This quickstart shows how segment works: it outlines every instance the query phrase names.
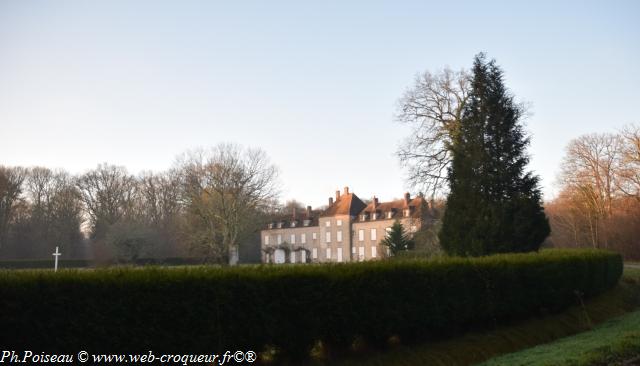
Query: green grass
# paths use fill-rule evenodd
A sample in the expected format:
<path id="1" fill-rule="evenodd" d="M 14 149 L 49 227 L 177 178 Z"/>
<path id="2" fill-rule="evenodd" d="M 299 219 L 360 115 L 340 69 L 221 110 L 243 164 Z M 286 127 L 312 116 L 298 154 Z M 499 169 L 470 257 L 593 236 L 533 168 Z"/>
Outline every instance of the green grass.
<path id="1" fill-rule="evenodd" d="M 622 318 L 609 320 L 625 314 L 640 306 L 640 269 L 625 268 L 623 278 L 615 288 L 581 305 L 577 305 L 562 313 L 534 319 L 486 332 L 470 333 L 463 336 L 441 342 L 404 346 L 397 346 L 384 352 L 362 353 L 341 362 L 327 362 L 344 366 L 363 365 L 471 365 L 502 355 L 546 343 L 593 329 L 596 324 L 595 332 L 587 332 L 569 339 L 586 336 L 594 342 L 580 339 L 573 343 L 560 344 L 557 348 L 557 354 L 561 354 L 574 345 L 583 343 L 584 347 L 576 351 L 595 363 L 601 360 L 612 361 L 606 357 L 612 357 L 636 350 L 640 336 L 640 312 L 635 312 Z M 515 353 L 514 358 L 499 365 L 521 364 L 512 362 L 526 356 Z M 530 356 L 527 360 L 534 360 L 538 354 Z M 315 365 L 322 365 L 323 361 L 317 361 Z"/>
<path id="2" fill-rule="evenodd" d="M 640 310 L 620 317 L 610 320 L 598 326 L 592 331 L 582 333 L 575 336 L 564 338 L 557 341 L 493 359 L 480 365 L 487 366 L 523 365 L 540 366 L 563 365 L 596 365 L 603 364 L 610 365 L 618 362 L 622 363 L 625 358 L 637 357 L 640 352 Z"/>

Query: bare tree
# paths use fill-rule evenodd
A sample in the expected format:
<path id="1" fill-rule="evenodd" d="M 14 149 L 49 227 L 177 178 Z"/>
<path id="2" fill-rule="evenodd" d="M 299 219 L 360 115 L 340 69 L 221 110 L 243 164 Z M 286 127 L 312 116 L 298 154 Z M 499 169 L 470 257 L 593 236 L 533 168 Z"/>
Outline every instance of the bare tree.
<path id="1" fill-rule="evenodd" d="M 588 134 L 571 141 L 567 148 L 567 154 L 562 164 L 562 178 L 564 183 L 584 192 L 584 196 L 593 202 L 593 206 L 603 214 L 611 213 L 613 197 L 617 192 L 622 151 L 622 142 L 619 135 L 612 134 Z"/>
<path id="2" fill-rule="evenodd" d="M 122 239 L 127 230 L 132 234 L 132 239 L 139 238 L 141 233 L 146 233 L 155 240 L 153 245 L 146 245 L 146 254 L 155 257 L 163 257 L 174 256 L 183 251 L 179 242 L 181 220 L 183 212 L 181 202 L 181 179 L 178 171 L 172 170 L 160 173 L 144 172 L 138 177 L 138 191 L 136 203 L 137 207 L 136 211 L 137 221 L 136 225 L 120 225 L 117 232 L 110 236 L 110 240 L 117 237 Z M 131 240 L 132 243 L 141 243 L 141 240 Z M 113 241 L 121 244 L 123 240 Z"/>
<path id="3" fill-rule="evenodd" d="M 629 259 L 640 259 L 639 243 L 640 233 L 640 184 L 640 130 L 636 127 L 631 125 L 618 134 L 591 134 L 582 136 L 571 141 L 567 147 L 558 181 L 561 188 L 560 195 L 552 201 L 546 204 L 545 210 L 549 217 L 552 228 L 552 234 L 549 243 L 555 246 L 580 246 L 605 247 L 617 250 Z"/>
<path id="4" fill-rule="evenodd" d="M 127 172 L 125 168 L 106 164 L 101 164 L 95 169 L 87 172 L 79 177 L 76 182 L 83 203 L 91 225 L 93 236 L 99 236 L 103 234 L 108 227 L 127 215 L 132 214 L 134 209 L 136 189 L 136 181 L 134 177 Z"/>
<path id="5" fill-rule="evenodd" d="M 26 193 L 32 204 L 34 212 L 38 212 L 38 214 L 45 211 L 54 193 L 55 187 L 54 173 L 50 169 L 42 167 L 34 167 L 29 169 L 26 181 Z"/>
<path id="6" fill-rule="evenodd" d="M 447 169 L 452 158 L 451 151 L 451 145 L 454 137 L 458 130 L 461 117 L 469 96 L 471 77 L 469 73 L 464 70 L 455 72 L 447 68 L 436 74 L 432 74 L 428 71 L 416 77 L 413 87 L 406 91 L 404 95 L 399 101 L 397 120 L 411 126 L 412 134 L 402 142 L 397 152 L 399 158 L 402 165 L 407 171 L 409 184 L 433 196 L 446 190 L 446 179 Z"/>
<path id="7" fill-rule="evenodd" d="M 61 171 L 55 172 L 45 167 L 34 167 L 29 169 L 26 180 L 25 189 L 26 196 L 30 204 L 29 233 L 31 244 L 40 254 L 47 253 L 56 245 L 62 245 L 64 250 L 69 249 L 80 240 L 81 208 L 78 194 L 68 173 Z"/>
<path id="8" fill-rule="evenodd" d="M 599 246 L 603 241 L 605 246 L 608 246 L 609 237 L 601 233 L 604 223 L 612 216 L 614 199 L 619 193 L 619 177 L 622 152 L 622 141 L 619 135 L 611 134 L 588 134 L 571 141 L 567 147 L 567 154 L 562 163 L 562 170 L 560 178 L 565 194 L 571 197 L 572 205 L 581 212 L 587 223 L 592 246 Z"/>
<path id="9" fill-rule="evenodd" d="M 622 149 L 622 161 L 620 173 L 619 188 L 623 193 L 640 201 L 640 126 L 631 125 L 626 127 L 625 127 L 621 133 L 623 146 Z"/>
<path id="10" fill-rule="evenodd" d="M 218 260 L 226 258 L 232 259 L 234 253 L 245 238 L 258 228 L 261 223 L 256 222 L 256 212 L 265 209 L 277 196 L 277 169 L 269 161 L 263 150 L 241 148 L 237 145 L 221 144 L 208 151 L 199 150 L 187 153 L 180 164 L 182 168 L 184 187 L 184 199 L 188 212 L 197 217 L 202 230 L 193 237 L 196 242 L 207 247 L 211 256 Z"/>
<path id="11" fill-rule="evenodd" d="M 6 243 L 9 226 L 14 212 L 14 207 L 20 202 L 23 189 L 23 183 L 27 174 L 27 170 L 20 167 L 6 167 L 0 165 L 0 248 L 2 248 Z"/>
<path id="12" fill-rule="evenodd" d="M 141 209 L 144 220 L 153 225 L 161 225 L 174 218 L 180 211 L 180 178 L 177 171 L 171 169 L 171 171 L 156 174 L 151 172 L 146 172 L 140 175 L 138 187 L 141 199 Z"/>

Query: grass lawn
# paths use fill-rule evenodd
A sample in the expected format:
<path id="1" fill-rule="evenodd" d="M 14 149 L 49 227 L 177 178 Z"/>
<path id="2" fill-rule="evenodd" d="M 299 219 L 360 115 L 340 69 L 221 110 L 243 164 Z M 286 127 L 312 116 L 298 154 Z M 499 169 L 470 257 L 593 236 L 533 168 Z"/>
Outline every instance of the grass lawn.
<path id="1" fill-rule="evenodd" d="M 624 360 L 635 359 L 640 364 L 640 310 L 608 321 L 598 326 L 592 331 L 582 333 L 575 336 L 564 338 L 554 342 L 496 358 L 480 365 L 482 366 L 532 365 L 610 365 L 618 363 L 622 365 Z"/>
<path id="2" fill-rule="evenodd" d="M 635 311 L 629 314 L 607 321 L 597 326 L 594 330 L 558 340 L 554 342 L 495 358 L 481 365 L 483 366 L 514 365 L 619 365 L 627 364 L 631 360 L 636 364 L 640 364 L 640 311 Z M 626 268 L 623 280 L 627 283 L 640 280 L 640 269 L 632 268 Z"/>
<path id="3" fill-rule="evenodd" d="M 618 286 L 604 294 L 588 301 L 583 305 L 577 305 L 562 313 L 534 319 L 482 333 L 470 333 L 461 337 L 438 342 L 396 347 L 386 351 L 363 352 L 341 362 L 334 360 L 326 361 L 316 360 L 313 365 L 334 364 L 347 366 L 356 365 L 473 365 L 498 356 L 525 349 L 525 351 L 505 356 L 512 357 L 501 363 L 493 363 L 489 365 L 538 365 L 565 364 L 570 361 L 552 358 L 563 354 L 584 356 L 587 362 L 605 360 L 625 352 L 632 352 L 640 343 L 640 311 L 628 314 L 640 305 L 640 269 L 627 267 Z M 574 336 L 548 345 L 557 351 L 539 363 L 517 363 L 521 359 L 532 362 L 544 352 L 532 347 L 557 340 L 569 336 Z M 627 314 L 623 318 L 611 319 Z M 575 335 L 593 329 L 593 331 Z M 532 355 L 525 352 L 537 352 Z"/>

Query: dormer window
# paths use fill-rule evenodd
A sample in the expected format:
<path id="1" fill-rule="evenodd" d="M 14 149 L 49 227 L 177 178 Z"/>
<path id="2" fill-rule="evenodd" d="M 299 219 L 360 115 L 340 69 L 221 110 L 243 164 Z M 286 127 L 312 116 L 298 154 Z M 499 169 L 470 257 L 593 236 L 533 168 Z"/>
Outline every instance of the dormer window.
<path id="1" fill-rule="evenodd" d="M 392 211 L 388 211 L 387 214 L 387 219 L 388 219 L 392 218 L 393 214 L 393 213 Z"/>
<path id="2" fill-rule="evenodd" d="M 303 221 L 303 226 L 309 226 L 311 221 L 312 220 L 307 219 Z"/>
<path id="3" fill-rule="evenodd" d="M 376 220 L 378 218 L 378 214 L 376 213 L 372 213 L 372 220 Z"/>
<path id="4" fill-rule="evenodd" d="M 278 222 L 277 224 L 277 228 L 282 228 L 283 224 L 283 222 Z"/>
<path id="5" fill-rule="evenodd" d="M 292 221 L 290 224 L 290 227 L 296 227 L 296 221 Z"/>
<path id="6" fill-rule="evenodd" d="M 367 217 L 367 214 L 362 214 L 361 217 L 361 221 L 366 221 Z"/>
<path id="7" fill-rule="evenodd" d="M 269 229 L 273 229 L 274 227 L 274 223 L 269 223 L 268 226 Z"/>
<path id="8" fill-rule="evenodd" d="M 404 209 L 404 215 L 405 217 L 409 217 L 410 215 L 410 210 L 411 209 L 408 208 Z"/>

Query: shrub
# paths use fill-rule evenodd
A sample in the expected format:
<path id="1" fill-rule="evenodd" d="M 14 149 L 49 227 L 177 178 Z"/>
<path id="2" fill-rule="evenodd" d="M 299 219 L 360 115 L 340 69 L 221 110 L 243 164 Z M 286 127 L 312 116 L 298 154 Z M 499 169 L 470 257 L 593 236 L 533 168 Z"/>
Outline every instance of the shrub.
<path id="1" fill-rule="evenodd" d="M 54 258 L 49 259 L 21 260 L 22 259 L 14 260 L 0 260 L 0 269 L 4 268 L 9 269 L 34 269 L 38 268 L 43 269 L 53 269 L 54 265 Z M 59 268 L 82 268 L 91 266 L 91 261 L 79 259 L 61 259 L 59 262 Z"/>
<path id="2" fill-rule="evenodd" d="M 346 264 L 258 266 L 227 268 L 202 266 L 198 267 L 164 268 L 160 267 L 51 271 L 0 271 L 0 324 L 4 330 L 0 342 L 6 348 L 76 352 L 83 350 L 94 352 L 223 352 L 227 350 L 263 350 L 266 345 L 274 346 L 293 359 L 305 357 L 318 339 L 335 348 L 347 347 L 356 337 L 375 344 L 395 334 L 405 341 L 437 338 L 474 328 L 482 328 L 543 313 L 559 311 L 577 302 L 576 291 L 587 297 L 598 294 L 615 285 L 622 273 L 622 257 L 612 252 L 590 250 L 551 250 L 538 253 L 501 255 L 471 259 L 451 258 L 429 261 L 414 259 Z"/>

